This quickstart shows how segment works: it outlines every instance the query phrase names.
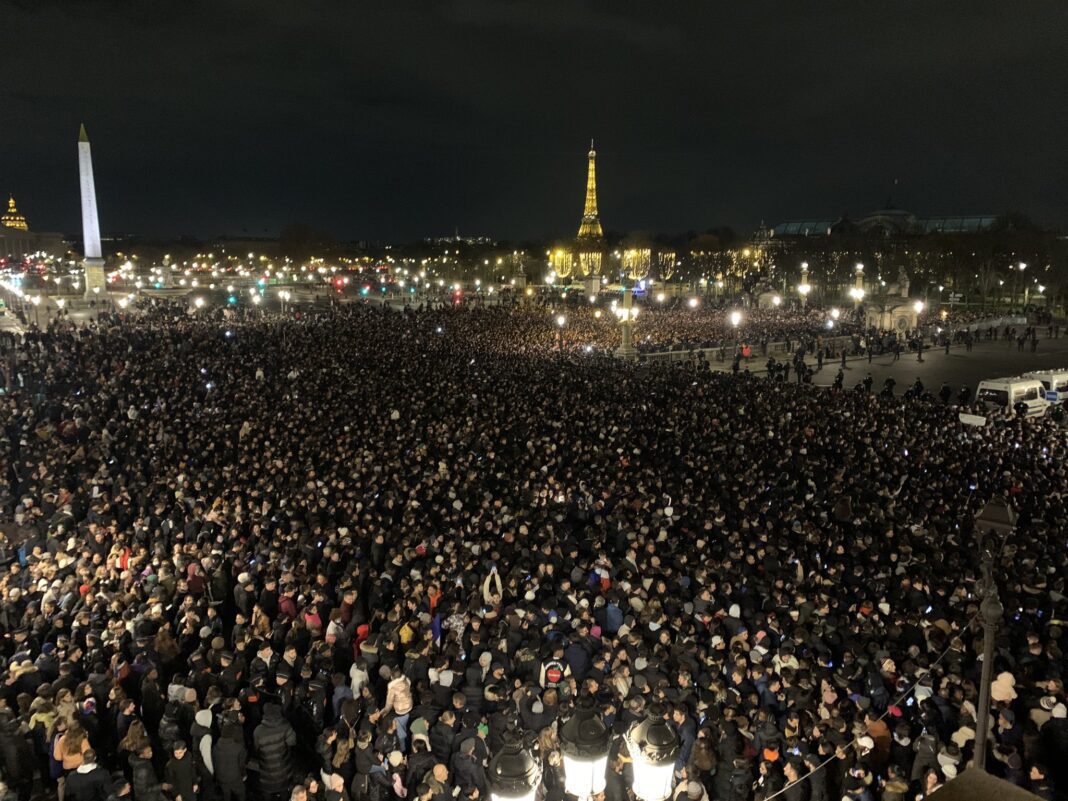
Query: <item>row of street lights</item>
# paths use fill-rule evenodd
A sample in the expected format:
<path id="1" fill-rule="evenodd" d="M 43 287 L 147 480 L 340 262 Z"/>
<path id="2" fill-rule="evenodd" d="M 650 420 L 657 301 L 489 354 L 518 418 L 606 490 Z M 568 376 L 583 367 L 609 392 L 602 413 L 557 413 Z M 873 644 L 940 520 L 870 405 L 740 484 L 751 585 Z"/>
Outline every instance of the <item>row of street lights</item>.
<path id="1" fill-rule="evenodd" d="M 559 738 L 564 770 L 565 792 L 581 801 L 588 801 L 605 790 L 610 733 L 589 699 L 581 699 L 573 715 L 560 727 Z M 646 719 L 633 724 L 623 739 L 633 766 L 632 790 L 639 801 L 663 801 L 671 796 L 674 778 L 674 768 L 680 745 L 676 730 L 667 722 L 665 708 L 659 704 L 653 704 Z M 503 746 L 489 763 L 488 779 L 492 801 L 535 801 L 541 783 L 542 772 L 533 737 L 526 738 L 513 726 L 505 733 Z"/>

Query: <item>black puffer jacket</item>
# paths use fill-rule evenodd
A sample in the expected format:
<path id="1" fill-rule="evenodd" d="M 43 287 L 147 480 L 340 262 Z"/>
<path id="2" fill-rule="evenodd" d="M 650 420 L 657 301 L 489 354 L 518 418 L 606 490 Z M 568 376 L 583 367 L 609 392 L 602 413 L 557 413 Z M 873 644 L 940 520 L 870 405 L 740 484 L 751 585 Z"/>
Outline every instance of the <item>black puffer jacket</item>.
<path id="1" fill-rule="evenodd" d="M 163 801 L 163 796 L 157 775 L 150 760 L 135 755 L 131 757 L 132 777 L 131 785 L 135 801 Z"/>
<path id="2" fill-rule="evenodd" d="M 221 786 L 232 787 L 242 784 L 245 780 L 247 756 L 240 724 L 228 723 L 224 725 L 220 736 L 213 746 L 212 753 L 216 780 Z"/>
<path id="3" fill-rule="evenodd" d="M 281 707 L 277 704 L 271 703 L 265 707 L 263 721 L 254 731 L 253 739 L 260 768 L 260 791 L 265 796 L 288 794 L 290 789 L 292 769 L 290 751 L 296 744 L 296 734 L 291 725 L 283 718 Z"/>

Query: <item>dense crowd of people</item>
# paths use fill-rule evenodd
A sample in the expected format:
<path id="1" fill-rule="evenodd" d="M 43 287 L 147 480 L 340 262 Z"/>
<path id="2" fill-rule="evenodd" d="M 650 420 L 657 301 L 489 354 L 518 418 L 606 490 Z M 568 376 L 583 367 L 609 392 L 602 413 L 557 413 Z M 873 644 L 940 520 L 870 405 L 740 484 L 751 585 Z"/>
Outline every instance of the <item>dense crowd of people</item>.
<path id="1" fill-rule="evenodd" d="M 636 365 L 554 347 L 554 328 L 545 311 L 494 309 L 406 313 L 353 305 L 281 318 L 218 312 L 196 315 L 157 304 L 83 329 L 66 322 L 1 343 L 14 380 L 0 402 L 3 427 L 0 757 L 6 795 L 20 799 L 172 801 L 478 801 L 488 794 L 487 764 L 511 728 L 530 733 L 543 769 L 541 800 L 564 801 L 559 729 L 579 704 L 592 704 L 613 735 L 603 801 L 630 801 L 633 766 L 619 736 L 653 710 L 666 716 L 679 739 L 674 798 L 692 801 L 912 801 L 925 798 L 970 764 L 980 715 L 979 550 L 973 516 L 991 496 L 1006 496 L 1018 515 L 1016 531 L 998 548 L 994 571 L 1006 612 L 996 643 L 988 769 L 1048 800 L 1068 794 L 1068 727 L 1065 686 L 1065 432 L 1050 420 L 990 416 L 986 427 L 961 426 L 953 404 L 917 402 L 855 390 L 834 391 L 713 372 L 695 363 Z"/>
<path id="2" fill-rule="evenodd" d="M 832 317 L 829 309 L 741 309 L 698 302 L 693 307 L 684 298 L 664 305 L 649 299 L 635 304 L 639 311 L 633 327 L 633 345 L 641 354 L 676 350 L 723 349 L 729 359 L 736 347 L 746 344 L 755 350 L 764 350 L 772 343 L 790 343 L 813 342 L 817 339 L 859 334 L 864 328 L 851 321 L 847 312 Z M 578 295 L 564 300 L 558 297 L 542 298 L 539 303 L 512 307 L 488 304 L 460 306 L 450 303 L 435 304 L 431 310 L 443 325 L 451 320 L 474 336 L 482 336 L 495 347 L 530 352 L 549 348 L 604 353 L 614 352 L 621 345 L 621 332 L 615 309 L 623 300 L 606 301 L 602 296 L 594 305 Z M 738 315 L 737 326 L 732 319 L 733 313 Z"/>

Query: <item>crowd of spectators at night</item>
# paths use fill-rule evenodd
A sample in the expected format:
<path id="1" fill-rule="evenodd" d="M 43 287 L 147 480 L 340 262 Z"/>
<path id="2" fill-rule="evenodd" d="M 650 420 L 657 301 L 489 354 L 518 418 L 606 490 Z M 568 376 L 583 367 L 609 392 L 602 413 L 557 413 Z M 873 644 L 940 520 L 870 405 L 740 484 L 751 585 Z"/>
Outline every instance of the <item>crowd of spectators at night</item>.
<path id="1" fill-rule="evenodd" d="M 676 350 L 723 349 L 729 360 L 736 348 L 746 343 L 757 352 L 773 343 L 789 343 L 791 347 L 800 343 L 860 333 L 863 327 L 852 322 L 845 311 L 832 318 L 830 309 L 744 309 L 716 306 L 698 301 L 692 307 L 684 298 L 667 304 L 650 301 L 636 302 L 639 312 L 634 324 L 634 346 L 641 354 Z M 547 347 L 607 353 L 615 351 L 622 341 L 615 308 L 622 300 L 607 301 L 603 296 L 594 305 L 576 295 L 565 300 L 556 297 L 543 299 L 537 303 L 512 307 L 487 303 L 459 306 L 449 303 L 435 304 L 432 310 L 444 324 L 450 321 L 476 335 L 496 343 L 495 347 L 535 352 Z M 734 313 L 739 315 L 737 326 L 731 321 Z"/>
<path id="2" fill-rule="evenodd" d="M 579 349 L 554 350 L 559 330 L 545 309 L 400 312 L 357 305 L 267 317 L 157 305 L 81 328 L 66 322 L 2 342 L 12 386 L 0 399 L 3 427 L 0 755 L 6 798 L 56 797 L 69 801 L 475 801 L 488 798 L 487 761 L 515 726 L 536 739 L 544 801 L 565 801 L 558 729 L 580 703 L 591 703 L 613 734 L 603 801 L 630 801 L 631 763 L 618 735 L 662 707 L 679 739 L 674 798 L 686 801 L 912 801 L 925 798 L 969 765 L 977 732 L 982 637 L 976 592 L 981 560 L 972 518 L 991 496 L 1008 497 L 1019 521 L 994 564 L 1006 615 L 996 642 L 989 770 L 1047 800 L 1068 794 L 1068 725 L 1064 684 L 1067 468 L 1065 432 L 1050 420 L 991 416 L 986 427 L 963 426 L 954 406 L 717 373 L 692 363 L 631 365 Z M 796 334 L 795 318 L 747 312 L 762 337 Z M 671 338 L 692 319 L 679 309 L 666 330 L 651 312 L 636 329 Z M 571 313 L 565 338 L 576 341 L 579 324 Z"/>

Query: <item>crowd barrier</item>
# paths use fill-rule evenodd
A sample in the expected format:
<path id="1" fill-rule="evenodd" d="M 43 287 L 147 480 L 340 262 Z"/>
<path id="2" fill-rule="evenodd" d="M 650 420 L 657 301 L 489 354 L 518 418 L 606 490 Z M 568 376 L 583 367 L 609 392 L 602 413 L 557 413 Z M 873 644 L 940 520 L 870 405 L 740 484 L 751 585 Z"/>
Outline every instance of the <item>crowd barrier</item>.
<path id="1" fill-rule="evenodd" d="M 649 362 L 661 362 L 684 361 L 703 353 L 706 360 L 717 361 L 719 351 L 723 349 L 725 362 L 730 363 L 734 357 L 734 344 L 726 344 L 720 347 L 686 348 L 673 350 L 639 353 L 638 359 Z M 951 331 L 985 331 L 992 327 L 1003 330 L 1007 326 L 1028 326 L 1028 318 L 1020 315 L 1010 315 L 993 318 L 987 318 L 957 325 L 949 325 Z M 787 342 L 770 342 L 765 354 L 758 345 L 752 345 L 752 358 L 779 357 L 788 353 Z M 830 346 L 835 354 L 839 354 L 843 346 L 853 347 L 853 336 L 824 337 L 824 342 Z M 942 327 L 932 323 L 923 330 L 926 335 L 933 334 Z M 796 341 L 791 343 L 792 348 L 797 346 Z"/>

